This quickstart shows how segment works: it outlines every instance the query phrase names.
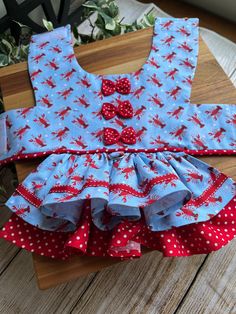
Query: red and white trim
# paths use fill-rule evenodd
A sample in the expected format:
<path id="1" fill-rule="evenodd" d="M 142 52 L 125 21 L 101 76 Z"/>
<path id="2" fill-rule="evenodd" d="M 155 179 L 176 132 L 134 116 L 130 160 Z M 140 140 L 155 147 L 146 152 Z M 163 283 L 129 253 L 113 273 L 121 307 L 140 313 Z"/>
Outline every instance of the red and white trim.
<path id="1" fill-rule="evenodd" d="M 33 193 L 22 184 L 21 184 L 16 188 L 16 192 L 17 192 L 23 197 L 30 203 L 36 207 L 40 207 L 42 202 L 42 200 L 41 200 Z"/>
<path id="2" fill-rule="evenodd" d="M 198 197 L 189 201 L 184 207 L 187 207 L 194 206 L 195 210 L 198 206 L 199 207 L 204 203 L 219 189 L 220 189 L 223 184 L 228 178 L 226 175 L 221 173 L 215 180 L 213 183 L 213 185 L 209 185 L 207 189 Z"/>
<path id="3" fill-rule="evenodd" d="M 73 187 L 69 186 L 61 185 L 57 185 L 50 189 L 49 193 L 63 193 L 67 192 L 78 195 L 79 194 L 86 188 L 89 187 L 105 187 L 109 188 L 109 191 L 123 191 L 129 194 L 133 195 L 137 197 L 144 197 L 148 195 L 153 187 L 157 184 L 163 183 L 164 182 L 168 183 L 179 178 L 176 175 L 172 174 L 166 174 L 168 175 L 159 176 L 149 181 L 145 187 L 144 191 L 140 191 L 136 190 L 127 184 L 109 184 L 108 182 L 104 181 L 92 181 L 86 182 L 82 188 L 83 189 L 77 189 Z"/>
<path id="4" fill-rule="evenodd" d="M 136 197 L 146 197 L 154 186 L 161 183 L 173 184 L 173 181 L 179 179 L 176 175 L 172 174 L 166 174 L 168 175 L 159 176 L 149 181 L 145 186 L 144 191 L 136 190 L 128 184 L 109 184 L 109 182 L 100 180 L 90 180 L 86 182 L 80 190 L 72 186 L 66 185 L 56 185 L 50 189 L 49 193 L 68 193 L 74 195 L 78 195 L 85 189 L 89 187 L 103 187 L 108 188 L 110 192 L 123 191 L 128 195 L 132 195 Z M 220 174 L 212 184 L 207 187 L 207 188 L 201 195 L 194 199 L 192 199 L 185 204 L 185 208 L 189 207 L 194 206 L 194 208 L 200 207 L 202 204 L 207 203 L 208 199 L 219 189 L 228 178 L 225 174 Z M 40 207 L 43 201 L 44 200 L 39 199 L 35 194 L 28 189 L 21 183 L 16 189 L 16 193 L 18 193 L 23 197 L 30 203 L 36 207 Z"/>
<path id="5" fill-rule="evenodd" d="M 163 152 L 167 151 L 172 152 L 183 152 L 192 155 L 206 156 L 207 155 L 236 155 L 236 149 L 222 149 L 218 150 L 214 149 L 200 150 L 196 150 L 180 148 L 172 147 L 166 147 L 147 149 L 142 148 L 140 149 L 130 148 L 126 148 L 119 148 L 109 149 L 105 148 L 90 150 L 73 150 L 65 148 L 61 148 L 53 150 L 47 150 L 49 151 L 31 153 L 23 154 L 17 154 L 0 161 L 0 166 L 5 164 L 19 160 L 36 158 L 46 156 L 53 154 L 60 154 L 64 153 L 80 155 L 88 154 L 105 153 L 121 152 L 126 153 L 136 153 L 141 152 L 148 153 Z"/>

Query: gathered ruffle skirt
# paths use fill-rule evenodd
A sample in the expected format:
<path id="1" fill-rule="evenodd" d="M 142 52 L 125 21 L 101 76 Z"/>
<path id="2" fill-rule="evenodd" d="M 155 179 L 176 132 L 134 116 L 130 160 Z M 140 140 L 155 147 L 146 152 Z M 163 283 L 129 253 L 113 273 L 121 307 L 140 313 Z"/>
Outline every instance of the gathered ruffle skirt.
<path id="1" fill-rule="evenodd" d="M 236 210 L 236 186 L 233 180 L 205 163 L 185 153 L 159 152 L 155 153 L 116 153 L 109 154 L 103 153 L 79 155 L 63 154 L 53 154 L 46 158 L 17 188 L 6 204 L 13 211 L 13 215 L 0 232 L 0 236 L 13 243 L 32 252 L 54 258 L 65 259 L 72 255 L 109 256 L 120 258 L 128 258 L 137 257 L 142 254 L 141 246 L 160 251 L 166 256 L 186 256 L 196 254 L 204 254 L 220 249 L 236 236 L 235 224 Z"/>

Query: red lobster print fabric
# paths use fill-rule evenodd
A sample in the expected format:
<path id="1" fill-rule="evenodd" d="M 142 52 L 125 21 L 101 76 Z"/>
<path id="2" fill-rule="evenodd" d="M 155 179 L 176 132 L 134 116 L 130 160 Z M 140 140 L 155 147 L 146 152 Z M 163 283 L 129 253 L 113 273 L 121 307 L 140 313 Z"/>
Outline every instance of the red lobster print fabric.
<path id="1" fill-rule="evenodd" d="M 35 107 L 7 111 L 0 116 L 0 165 L 15 160 L 45 156 L 44 161 L 20 184 L 6 204 L 14 214 L 0 232 L 1 237 L 27 250 L 54 258 L 65 259 L 72 255 L 111 256 L 118 258 L 129 258 L 141 256 L 141 245 L 161 251 L 166 256 L 184 256 L 206 253 L 220 249 L 235 237 L 236 185 L 233 180 L 209 165 L 197 159 L 194 155 L 207 155 L 236 154 L 236 106 L 232 104 L 190 104 L 191 85 L 194 77 L 198 54 L 198 19 L 156 18 L 154 28 L 151 51 L 146 61 L 138 71 L 125 74 L 97 75 L 87 72 L 81 67 L 74 54 L 70 26 L 61 27 L 49 32 L 32 36 L 28 59 L 28 68 L 35 96 Z"/>

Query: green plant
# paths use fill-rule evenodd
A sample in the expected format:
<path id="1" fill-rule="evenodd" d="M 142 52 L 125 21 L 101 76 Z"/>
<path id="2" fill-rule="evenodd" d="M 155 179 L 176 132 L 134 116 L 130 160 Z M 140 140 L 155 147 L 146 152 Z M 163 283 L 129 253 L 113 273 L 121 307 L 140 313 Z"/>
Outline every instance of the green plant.
<path id="1" fill-rule="evenodd" d="M 124 18 L 120 16 L 119 12 L 119 8 L 114 0 L 99 0 L 95 1 L 86 1 L 83 5 L 85 8 L 83 15 L 83 20 L 87 19 L 89 21 L 91 28 L 91 32 L 89 36 L 82 35 L 78 33 L 77 27 L 74 27 L 73 30 L 74 36 L 76 40 L 76 44 L 85 43 L 94 41 L 118 35 L 133 31 L 154 25 L 155 18 L 152 12 L 146 14 L 140 22 L 135 21 L 134 23 L 130 24 L 124 23 L 122 22 Z M 97 14 L 96 20 L 94 24 L 92 23 L 90 18 L 93 13 Z M 97 29 L 96 33 L 95 31 L 96 27 Z"/>
<path id="2" fill-rule="evenodd" d="M 13 36 L 12 36 L 7 32 L 6 32 L 0 35 L 0 67 L 20 62 L 26 60 L 28 53 L 28 44 L 25 44 L 27 45 L 21 44 L 17 45 L 15 40 Z"/>
<path id="3" fill-rule="evenodd" d="M 84 8 L 82 19 L 82 21 L 88 19 L 91 26 L 91 31 L 90 35 L 83 35 L 78 33 L 77 25 L 73 26 L 74 44 L 77 45 L 84 44 L 90 42 L 106 38 L 140 29 L 154 25 L 155 18 L 151 12 L 145 15 L 139 23 L 137 21 L 131 24 L 126 24 L 122 22 L 123 18 L 119 14 L 119 8 L 114 0 L 98 0 L 96 1 L 87 1 L 83 4 Z M 29 40 L 31 33 L 30 29 L 25 25 L 23 25 L 15 21 L 21 29 L 20 43 L 17 45 L 13 36 L 8 31 L 0 35 L 0 67 L 27 60 Z M 43 19 L 43 23 L 46 29 L 50 32 L 53 28 L 53 24 L 49 21 Z M 95 23 L 93 24 L 90 19 L 93 13 L 97 13 L 97 17 Z M 95 32 L 96 27 L 98 31 Z"/>

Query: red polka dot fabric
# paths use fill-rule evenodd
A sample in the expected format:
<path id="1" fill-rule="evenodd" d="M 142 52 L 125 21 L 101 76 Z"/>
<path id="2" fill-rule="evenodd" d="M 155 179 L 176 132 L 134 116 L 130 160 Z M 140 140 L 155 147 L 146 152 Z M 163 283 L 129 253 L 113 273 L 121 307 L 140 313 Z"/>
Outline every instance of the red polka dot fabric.
<path id="1" fill-rule="evenodd" d="M 1 237 L 14 244 L 31 252 L 57 259 L 66 259 L 73 255 L 104 256 L 114 257 L 122 259 L 140 257 L 142 254 L 141 246 L 162 252 L 164 256 L 188 256 L 196 254 L 206 254 L 220 249 L 230 242 L 236 235 L 236 196 L 218 214 L 211 219 L 205 222 L 200 222 L 180 227 L 175 227 L 167 231 L 154 232 L 148 229 L 143 219 L 133 222 L 124 221 L 110 231 L 102 231 L 93 224 L 91 217 L 91 207 L 90 200 L 86 201 L 85 209 L 81 220 L 76 231 L 72 233 L 58 232 L 50 232 L 39 229 L 25 222 L 19 217 L 14 214 L 0 232 Z"/>

